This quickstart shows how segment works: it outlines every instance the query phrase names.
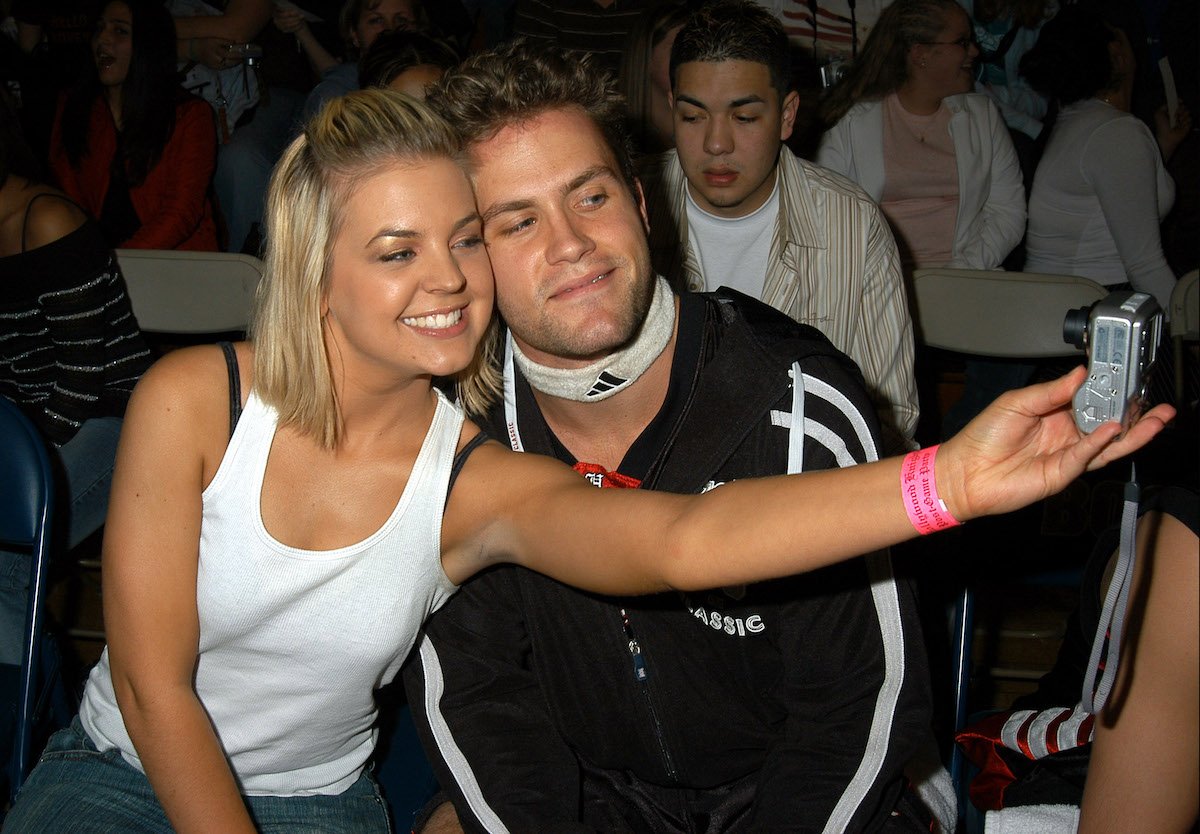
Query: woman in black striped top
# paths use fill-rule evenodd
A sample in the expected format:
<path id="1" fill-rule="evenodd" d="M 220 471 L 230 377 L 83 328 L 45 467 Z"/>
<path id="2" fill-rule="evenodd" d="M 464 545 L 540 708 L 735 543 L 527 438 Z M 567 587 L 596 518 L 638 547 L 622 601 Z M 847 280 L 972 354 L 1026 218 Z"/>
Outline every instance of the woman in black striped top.
<path id="1" fill-rule="evenodd" d="M 151 354 L 138 329 L 116 259 L 93 221 L 62 193 L 39 182 L 33 155 L 24 143 L 16 116 L 7 102 L 0 102 L 0 277 L 0 394 L 15 402 L 29 416 L 54 449 L 66 511 L 67 541 L 72 547 L 103 524 L 121 417 L 134 384 L 151 362 Z M 26 600 L 27 558 L 0 551 L 0 663 L 18 663 Z"/>

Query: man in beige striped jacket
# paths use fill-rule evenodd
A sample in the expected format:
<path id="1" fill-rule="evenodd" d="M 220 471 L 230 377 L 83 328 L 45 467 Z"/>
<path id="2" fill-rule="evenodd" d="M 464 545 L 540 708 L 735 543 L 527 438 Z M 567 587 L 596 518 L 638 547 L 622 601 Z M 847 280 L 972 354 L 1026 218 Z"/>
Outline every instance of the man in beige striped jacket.
<path id="1" fill-rule="evenodd" d="M 893 453 L 910 447 L 918 418 L 912 327 L 895 242 L 878 206 L 856 185 L 837 174 L 795 157 L 782 143 L 792 133 L 799 96 L 789 88 L 790 62 L 786 34 L 776 18 L 751 0 L 708 6 L 693 15 L 676 37 L 670 61 L 676 149 L 647 161 L 640 172 L 649 212 L 653 266 L 678 288 L 709 291 L 723 285 L 742 291 L 818 329 L 859 365 L 883 425 L 885 449 Z"/>

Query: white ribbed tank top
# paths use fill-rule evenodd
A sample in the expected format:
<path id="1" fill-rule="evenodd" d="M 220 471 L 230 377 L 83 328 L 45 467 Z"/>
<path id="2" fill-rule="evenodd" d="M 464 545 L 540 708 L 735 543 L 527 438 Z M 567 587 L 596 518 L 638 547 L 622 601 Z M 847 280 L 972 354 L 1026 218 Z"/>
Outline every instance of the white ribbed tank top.
<path id="1" fill-rule="evenodd" d="M 216 474 L 203 495 L 197 595 L 200 633 L 195 687 L 246 795 L 338 794 L 356 781 L 376 742 L 374 689 L 392 680 L 413 645 L 422 622 L 457 590 L 440 565 L 440 531 L 450 472 L 464 415 L 439 393 L 435 413 L 409 479 L 390 517 L 374 534 L 356 544 L 330 551 L 309 551 L 286 546 L 268 534 L 260 514 L 262 484 L 278 414 L 252 393 Z M 142 770 L 116 703 L 106 649 L 90 675 L 79 712 L 84 728 L 100 750 L 119 748 L 128 762 Z"/>

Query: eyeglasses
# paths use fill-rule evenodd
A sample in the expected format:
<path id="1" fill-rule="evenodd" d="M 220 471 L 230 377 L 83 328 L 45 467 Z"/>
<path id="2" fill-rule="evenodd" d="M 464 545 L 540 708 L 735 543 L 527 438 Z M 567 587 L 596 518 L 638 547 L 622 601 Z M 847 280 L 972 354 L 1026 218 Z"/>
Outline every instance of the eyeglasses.
<path id="1" fill-rule="evenodd" d="M 923 45 L 946 45 L 957 46 L 966 51 L 976 42 L 973 36 L 965 36 L 952 41 L 931 41 L 919 42 Z"/>

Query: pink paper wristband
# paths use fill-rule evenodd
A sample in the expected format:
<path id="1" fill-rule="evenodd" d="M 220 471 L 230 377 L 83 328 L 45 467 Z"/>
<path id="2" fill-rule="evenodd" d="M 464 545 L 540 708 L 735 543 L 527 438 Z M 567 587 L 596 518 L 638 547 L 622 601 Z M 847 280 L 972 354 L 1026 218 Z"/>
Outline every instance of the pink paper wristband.
<path id="1" fill-rule="evenodd" d="M 903 460 L 901 472 L 901 484 L 902 498 L 909 520 L 921 536 L 960 525 L 959 521 L 952 516 L 937 491 L 935 475 L 935 459 L 939 446 L 934 446 L 911 452 Z"/>

